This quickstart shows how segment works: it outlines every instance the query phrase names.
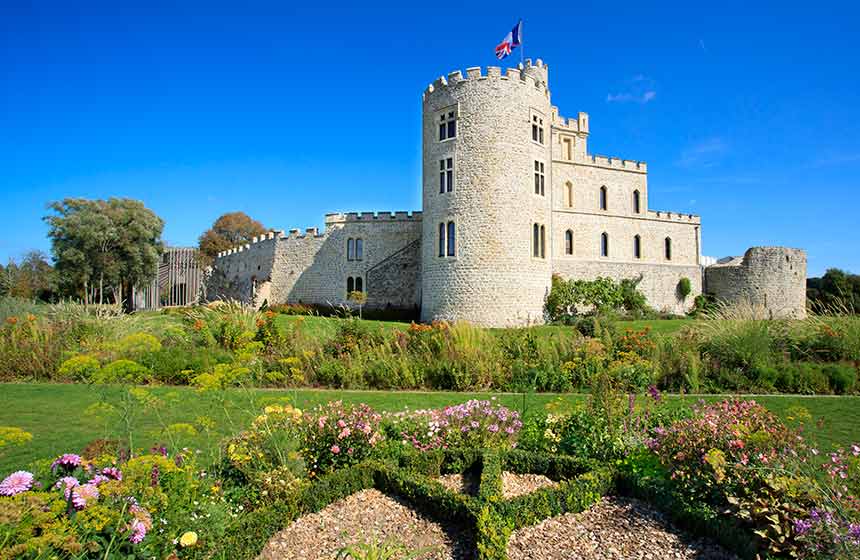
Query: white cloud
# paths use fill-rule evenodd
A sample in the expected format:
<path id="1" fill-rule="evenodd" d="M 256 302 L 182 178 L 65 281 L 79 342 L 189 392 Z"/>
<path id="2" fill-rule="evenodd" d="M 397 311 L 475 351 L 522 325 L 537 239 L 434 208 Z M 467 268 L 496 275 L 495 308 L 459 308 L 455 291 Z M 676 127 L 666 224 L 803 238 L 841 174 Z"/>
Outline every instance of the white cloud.
<path id="1" fill-rule="evenodd" d="M 715 165 L 720 156 L 726 152 L 728 147 L 725 141 L 719 137 L 711 137 L 697 142 L 682 150 L 679 158 L 675 164 L 684 167 L 696 166 L 703 167 L 710 167 Z"/>
<path id="2" fill-rule="evenodd" d="M 637 74 L 628 80 L 624 89 L 628 91 L 621 91 L 617 93 L 609 93 L 606 98 L 607 103 L 633 103 L 646 104 L 655 99 L 657 94 L 654 82 L 647 76 L 643 74 Z"/>

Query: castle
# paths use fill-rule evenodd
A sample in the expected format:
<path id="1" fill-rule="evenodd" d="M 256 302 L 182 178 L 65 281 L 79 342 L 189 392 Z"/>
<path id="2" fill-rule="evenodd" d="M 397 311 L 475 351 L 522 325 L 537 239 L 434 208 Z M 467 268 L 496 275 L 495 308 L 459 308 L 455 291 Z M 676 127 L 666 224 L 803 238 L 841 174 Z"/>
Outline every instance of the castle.
<path id="1" fill-rule="evenodd" d="M 423 211 L 386 213 L 338 213 L 325 216 L 325 230 L 270 232 L 247 244 L 218 254 L 206 285 L 207 299 L 231 298 L 254 303 L 346 304 L 349 291 L 366 292 L 368 308 L 420 309 L 421 320 L 464 320 L 487 326 L 511 326 L 543 321 L 543 306 L 554 273 L 566 278 L 591 279 L 602 276 L 640 279 L 639 288 L 654 309 L 680 314 L 688 310 L 703 289 L 729 302 L 745 300 L 764 306 L 773 317 L 797 317 L 805 314 L 806 257 L 803 251 L 778 247 L 752 248 L 742 257 L 702 267 L 700 216 L 649 209 L 646 163 L 589 154 L 587 147 L 590 130 L 588 113 L 565 119 L 551 103 L 547 65 L 538 59 L 503 71 L 500 67 L 472 68 L 437 79 L 423 92 Z M 683 299 L 677 293 L 682 278 L 689 278 L 693 292 Z"/>

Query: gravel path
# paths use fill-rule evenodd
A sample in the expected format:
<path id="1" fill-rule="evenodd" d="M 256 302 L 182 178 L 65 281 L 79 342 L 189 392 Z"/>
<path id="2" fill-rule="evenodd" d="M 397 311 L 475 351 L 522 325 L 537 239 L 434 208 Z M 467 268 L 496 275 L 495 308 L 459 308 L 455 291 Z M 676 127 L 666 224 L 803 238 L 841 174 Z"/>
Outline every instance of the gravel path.
<path id="1" fill-rule="evenodd" d="M 531 474 L 516 474 L 506 471 L 502 473 L 503 497 L 507 499 L 527 494 L 544 487 L 557 485 L 557 483 L 543 475 Z M 471 475 L 449 474 L 440 476 L 436 480 L 450 490 L 473 496 L 478 494 L 479 479 Z"/>
<path id="2" fill-rule="evenodd" d="M 546 520 L 534 526 L 524 528 L 514 532 L 508 546 L 509 560 L 584 560 L 613 559 L 666 560 L 685 559 L 708 560 L 736 560 L 735 556 L 712 544 L 687 538 L 670 525 L 663 515 L 642 502 L 623 498 L 605 498 L 590 509 L 578 514 L 567 514 Z"/>
<path id="3" fill-rule="evenodd" d="M 474 541 L 471 535 L 453 526 L 436 523 L 397 499 L 372 489 L 362 491 L 335 503 L 314 514 L 304 516 L 291 524 L 272 538 L 259 556 L 259 560 L 331 560 L 342 546 L 365 542 L 372 538 L 381 540 L 389 536 L 412 550 L 433 547 L 432 551 L 420 556 L 421 560 L 469 560 L 473 559 Z"/>

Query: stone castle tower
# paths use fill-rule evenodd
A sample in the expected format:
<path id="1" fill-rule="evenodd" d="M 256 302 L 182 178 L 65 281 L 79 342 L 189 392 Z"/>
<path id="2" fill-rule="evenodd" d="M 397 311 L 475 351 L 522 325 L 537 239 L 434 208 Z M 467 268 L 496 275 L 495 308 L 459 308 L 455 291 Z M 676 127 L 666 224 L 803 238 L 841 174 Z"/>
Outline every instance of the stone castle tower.
<path id="1" fill-rule="evenodd" d="M 550 133 L 551 106 L 546 65 L 539 61 L 519 69 L 508 69 L 503 75 L 499 68 L 489 68 L 483 76 L 480 68 L 468 68 L 464 77 L 459 70 L 431 84 L 423 95 L 423 223 L 422 246 L 422 319 L 466 320 L 481 324 L 499 325 L 539 321 L 551 278 L 551 148 Z M 446 184 L 447 170 L 453 164 L 453 185 Z M 539 229 L 537 252 L 532 245 L 535 226 Z"/>

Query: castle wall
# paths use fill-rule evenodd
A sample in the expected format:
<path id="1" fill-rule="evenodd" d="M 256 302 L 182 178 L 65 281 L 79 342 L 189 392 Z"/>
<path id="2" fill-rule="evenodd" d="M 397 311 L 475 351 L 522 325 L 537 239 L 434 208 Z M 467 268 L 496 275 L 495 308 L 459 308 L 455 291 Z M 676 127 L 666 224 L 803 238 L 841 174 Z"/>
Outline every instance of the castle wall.
<path id="1" fill-rule="evenodd" d="M 705 289 L 719 300 L 731 305 L 751 304 L 765 308 L 770 318 L 804 318 L 806 314 L 806 254 L 804 250 L 779 247 L 751 247 L 742 258 L 737 257 L 727 262 L 710 266 L 705 269 Z"/>
<path id="2" fill-rule="evenodd" d="M 509 68 L 503 76 L 499 67 L 469 68 L 464 76 L 458 71 L 438 80 L 425 91 L 423 110 L 423 199 L 424 221 L 422 249 L 422 320 L 464 320 L 483 325 L 502 326 L 543 321 L 543 301 L 549 290 L 551 274 L 550 222 L 552 165 L 551 156 L 551 110 L 544 66 L 539 62 L 522 70 Z M 455 257 L 438 257 L 438 233 L 439 223 L 456 222 L 458 239 Z M 448 157 L 455 158 L 456 184 L 452 192 L 439 193 L 438 160 Z M 458 112 L 458 132 L 455 140 L 439 141 L 437 123 L 442 110 Z M 532 253 L 532 227 L 535 222 L 546 227 L 546 258 L 533 258 Z M 534 164 L 536 160 L 545 164 L 545 196 L 534 195 Z M 545 141 L 543 145 L 532 141 L 531 118 L 535 113 L 543 119 Z"/>
<path id="3" fill-rule="evenodd" d="M 417 309 L 421 303 L 421 241 L 419 238 L 368 270 L 367 274 L 368 300 L 376 308 Z"/>
<path id="4" fill-rule="evenodd" d="M 206 283 L 206 299 L 209 301 L 230 299 L 245 302 L 253 302 L 257 293 L 269 291 L 279 233 L 269 232 L 256 242 L 231 249 L 220 254 L 213 264 Z"/>

